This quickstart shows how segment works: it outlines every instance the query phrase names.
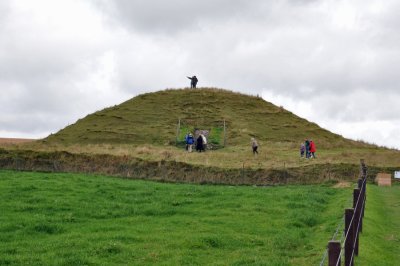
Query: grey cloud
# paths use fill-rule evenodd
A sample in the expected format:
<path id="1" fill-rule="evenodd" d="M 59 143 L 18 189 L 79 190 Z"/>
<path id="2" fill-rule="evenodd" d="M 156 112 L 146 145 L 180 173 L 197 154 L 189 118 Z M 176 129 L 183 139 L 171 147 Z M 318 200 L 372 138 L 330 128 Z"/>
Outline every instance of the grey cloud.
<path id="1" fill-rule="evenodd" d="M 141 0 L 117 0 L 113 1 L 93 0 L 96 6 L 100 8 L 105 13 L 112 17 L 112 20 L 120 22 L 123 27 L 136 30 L 147 33 L 152 32 L 167 34 L 173 34 L 183 32 L 181 31 L 199 30 L 203 24 L 225 22 L 233 19 L 237 20 L 246 19 L 255 14 L 266 16 L 268 12 L 264 9 L 264 14 L 259 13 L 259 7 L 263 5 L 261 1 L 254 1 L 238 0 L 234 2 L 227 0 L 212 0 L 198 1 L 176 0 L 167 1 Z"/>
<path id="2" fill-rule="evenodd" d="M 0 5 L 0 15 L 5 9 L 8 16 L 0 17 L 0 94 L 0 131 L 22 132 L 29 134 L 52 132 L 63 127 L 88 113 L 104 107 L 104 100 L 95 84 L 90 84 L 87 78 L 98 71 L 99 65 L 97 58 L 102 56 L 107 49 L 108 41 L 107 37 L 94 39 L 89 35 L 84 38 L 77 38 L 73 31 L 69 30 L 70 25 L 66 25 L 64 29 L 59 29 L 49 24 L 42 24 L 33 20 L 34 14 L 27 12 L 20 12 L 17 8 L 2 1 Z M 119 93 L 117 88 L 115 94 Z"/>
<path id="3" fill-rule="evenodd" d="M 8 16 L 10 9 L 9 3 L 5 1 L 1 1 L 0 4 L 0 30 L 4 25 L 5 21 L 8 19 Z"/>
<path id="4" fill-rule="evenodd" d="M 288 3 L 293 4 L 302 4 L 300 5 L 306 4 L 310 4 L 318 2 L 320 0 L 287 0 Z"/>

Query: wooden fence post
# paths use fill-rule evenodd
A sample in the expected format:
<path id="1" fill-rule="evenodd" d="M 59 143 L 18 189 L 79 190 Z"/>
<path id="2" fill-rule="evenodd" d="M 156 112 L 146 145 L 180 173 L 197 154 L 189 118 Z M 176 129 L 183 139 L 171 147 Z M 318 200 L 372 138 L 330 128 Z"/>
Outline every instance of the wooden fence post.
<path id="1" fill-rule="evenodd" d="M 354 236 L 353 228 L 354 220 L 352 223 L 352 218 L 354 213 L 354 209 L 345 209 L 345 236 L 347 233 L 347 237 L 345 239 L 345 248 L 344 246 L 345 252 L 345 266 L 353 266 L 352 253 L 353 252 Z"/>
<path id="2" fill-rule="evenodd" d="M 359 254 L 359 235 L 362 230 L 362 225 L 366 200 L 367 171 L 367 167 L 365 166 L 363 158 L 360 161 L 360 176 L 357 182 L 357 187 L 353 191 L 353 208 L 345 209 L 345 227 L 344 232 L 345 236 L 344 245 L 344 266 L 354 266 L 354 262 L 355 256 Z M 328 241 L 328 253 L 325 253 L 324 258 L 321 263 L 322 266 L 327 254 L 329 259 L 329 266 L 337 265 L 341 265 L 341 262 L 343 255 L 341 255 L 341 241 Z"/>
<path id="3" fill-rule="evenodd" d="M 339 257 L 341 249 L 340 242 L 341 241 L 329 241 L 328 244 L 328 250 L 329 266 L 333 266 L 340 265 L 340 257 Z"/>
<path id="4" fill-rule="evenodd" d="M 353 224 L 354 242 L 355 240 L 354 251 L 355 255 L 358 255 L 358 249 L 359 239 L 358 228 L 360 209 L 362 204 L 362 200 L 360 196 L 360 189 L 357 188 L 353 190 L 353 203 L 354 215 Z"/>
<path id="5" fill-rule="evenodd" d="M 362 223 L 363 213 L 365 197 L 364 196 L 364 187 L 362 186 L 365 186 L 364 180 L 360 178 L 359 180 L 358 178 L 358 187 L 360 191 L 360 206 L 358 214 L 359 221 L 359 232 L 362 232 Z"/>
<path id="6" fill-rule="evenodd" d="M 366 190 L 367 180 L 365 175 L 363 178 L 363 181 L 364 185 L 362 190 L 363 194 L 364 202 L 362 210 L 362 217 L 364 217 L 364 212 L 366 200 Z"/>
<path id="7" fill-rule="evenodd" d="M 363 172 L 364 166 L 365 164 L 364 159 L 360 159 L 360 174 L 359 174 L 361 178 L 363 176 L 364 170 Z"/>
<path id="8" fill-rule="evenodd" d="M 361 189 L 363 184 L 363 179 L 361 178 L 360 177 L 357 181 L 358 188 Z"/>

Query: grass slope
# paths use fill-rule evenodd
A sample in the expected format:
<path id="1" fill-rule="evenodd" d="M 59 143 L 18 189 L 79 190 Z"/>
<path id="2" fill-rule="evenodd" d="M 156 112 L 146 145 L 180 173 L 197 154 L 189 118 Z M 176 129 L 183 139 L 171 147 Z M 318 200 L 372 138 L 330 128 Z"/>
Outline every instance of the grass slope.
<path id="1" fill-rule="evenodd" d="M 367 185 L 367 199 L 363 227 L 363 231 L 360 236 L 359 255 L 356 260 L 356 265 L 380 265 L 384 266 L 399 265 L 400 259 L 400 184 L 397 183 L 394 187 L 379 187 L 375 185 Z"/>
<path id="2" fill-rule="evenodd" d="M 326 245 L 342 215 L 342 211 L 351 196 L 351 188 L 335 188 L 324 186 L 287 186 L 261 188 L 255 187 L 203 186 L 183 184 L 166 184 L 89 175 L 0 171 L 0 208 L 2 212 L 0 219 L 0 265 L 163 265 L 316 265 L 320 260 Z"/>
<path id="3" fill-rule="evenodd" d="M 89 115 L 55 134 L 48 137 L 47 141 L 68 144 L 78 143 L 93 144 L 105 143 L 152 144 L 160 145 L 167 144 L 175 144 L 178 120 L 181 120 L 181 140 L 185 131 L 197 128 L 210 130 L 220 135 L 216 139 L 222 142 L 220 134 L 225 119 L 227 131 L 227 144 L 235 146 L 240 145 L 248 145 L 251 137 L 255 137 L 262 142 L 270 141 L 277 142 L 294 142 L 299 143 L 306 138 L 318 139 L 318 145 L 330 147 L 337 146 L 359 145 L 359 143 L 347 140 L 299 117 L 258 97 L 250 96 L 219 89 L 204 89 L 181 89 L 167 90 L 143 94 L 133 98 L 119 105 L 102 110 Z"/>

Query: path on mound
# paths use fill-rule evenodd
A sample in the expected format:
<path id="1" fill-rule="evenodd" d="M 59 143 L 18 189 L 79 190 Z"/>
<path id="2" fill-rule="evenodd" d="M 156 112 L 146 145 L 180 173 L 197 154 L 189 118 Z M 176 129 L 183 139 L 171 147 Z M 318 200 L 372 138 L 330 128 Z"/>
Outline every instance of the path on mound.
<path id="1" fill-rule="evenodd" d="M 396 184 L 391 187 L 380 187 L 370 184 L 372 185 L 367 186 L 367 199 L 363 229 L 360 238 L 360 252 L 355 265 L 397 265 L 400 260 L 400 184 Z"/>

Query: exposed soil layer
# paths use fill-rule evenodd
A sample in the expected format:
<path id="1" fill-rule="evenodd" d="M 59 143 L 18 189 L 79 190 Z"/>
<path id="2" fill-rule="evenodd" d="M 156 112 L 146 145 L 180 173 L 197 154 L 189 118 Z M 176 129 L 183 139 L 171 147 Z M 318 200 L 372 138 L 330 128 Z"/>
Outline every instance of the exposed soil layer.
<path id="1" fill-rule="evenodd" d="M 252 169 L 248 168 L 236 169 L 225 169 L 214 167 L 197 166 L 173 161 L 146 161 L 128 156 L 98 155 L 76 154 L 64 152 L 11 151 L 0 149 L 0 169 L 8 169 L 24 171 L 65 172 L 98 174 L 137 179 L 145 179 L 169 182 L 182 182 L 204 184 L 250 185 L 254 185 L 307 184 L 329 182 L 352 181 L 357 180 L 359 173 L 359 166 L 352 164 L 325 164 L 283 169 Z M 376 167 L 368 169 L 368 177 L 372 180 L 379 171 L 393 171 L 394 169 Z"/>

